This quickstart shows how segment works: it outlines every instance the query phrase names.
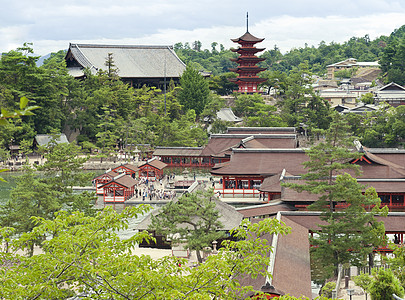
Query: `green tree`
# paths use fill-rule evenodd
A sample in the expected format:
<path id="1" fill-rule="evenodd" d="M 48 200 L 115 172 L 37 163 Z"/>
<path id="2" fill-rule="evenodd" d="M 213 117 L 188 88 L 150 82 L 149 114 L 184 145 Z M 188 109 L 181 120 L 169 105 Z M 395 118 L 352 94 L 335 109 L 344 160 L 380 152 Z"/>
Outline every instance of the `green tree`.
<path id="1" fill-rule="evenodd" d="M 236 115 L 243 118 L 245 126 L 256 127 L 281 127 L 287 125 L 283 121 L 278 113 L 276 107 L 270 104 L 266 104 L 263 98 L 260 94 L 246 95 L 248 94 L 237 94 L 236 96 L 234 110 Z"/>
<path id="2" fill-rule="evenodd" d="M 178 95 L 178 99 L 181 105 L 183 105 L 184 109 L 187 110 L 194 109 L 198 117 L 204 109 L 209 100 L 210 96 L 210 91 L 208 85 L 208 83 L 200 73 L 195 69 L 189 66 L 187 66 L 180 79 L 181 90 Z"/>
<path id="3" fill-rule="evenodd" d="M 325 129 L 329 127 L 330 119 L 330 107 L 328 102 L 315 93 L 312 87 L 313 80 L 312 75 L 309 69 L 308 62 L 305 62 L 300 64 L 297 68 L 293 68 L 289 75 L 278 72 L 264 73 L 265 77 L 267 73 L 268 78 L 267 85 L 270 87 L 274 87 L 278 90 L 277 105 L 280 107 L 282 119 L 290 126 L 298 127 L 304 125 L 304 124 L 310 128 L 318 128 Z"/>
<path id="4" fill-rule="evenodd" d="M 15 228 L 15 232 L 19 234 L 32 231 L 36 225 L 31 218 L 31 216 L 36 216 L 48 219 L 54 217 L 54 213 L 60 210 L 75 211 L 82 211 L 88 214 L 94 214 L 93 206 L 95 201 L 95 194 L 86 192 L 78 193 L 73 193 L 73 186 L 84 186 L 88 184 L 93 177 L 93 173 L 86 173 L 82 171 L 82 165 L 88 158 L 79 157 L 79 147 L 73 144 L 63 143 L 57 144 L 54 140 L 43 149 L 45 161 L 43 165 L 32 168 L 27 167 L 23 175 L 16 177 L 16 186 L 12 189 L 9 201 L 0 207 L 0 214 L 1 226 L 10 226 Z M 32 254 L 34 244 L 32 244 L 30 249 Z"/>
<path id="5" fill-rule="evenodd" d="M 224 243 L 218 254 L 209 256 L 205 262 L 195 267 L 188 267 L 185 260 L 171 256 L 155 260 L 146 255 L 138 256 L 131 251 L 140 241 L 152 239 L 144 232 L 135 233 L 128 239 L 122 239 L 117 235 L 118 230 L 128 228 L 129 220 L 138 217 L 146 212 L 147 206 L 140 206 L 125 209 L 121 214 L 109 209 L 105 209 L 92 218 L 81 213 L 68 214 L 60 211 L 52 221 L 37 217 L 32 219 L 38 226 L 31 232 L 11 241 L 7 252 L 0 252 L 2 259 L 10 263 L 11 267 L 0 269 L 0 297 L 4 299 L 65 299 L 80 293 L 99 299 L 199 299 L 237 299 L 254 288 L 240 286 L 239 281 L 242 274 L 253 278 L 260 274 L 264 276 L 268 275 L 266 266 L 269 262 L 268 253 L 271 249 L 267 242 L 259 237 L 265 234 L 287 234 L 290 230 L 275 219 L 267 219 L 256 224 L 243 223 L 241 227 L 231 230 L 238 241 Z M 24 249 L 35 240 L 46 235 L 50 238 L 42 243 L 42 250 L 40 254 L 29 257 L 18 254 L 17 250 Z M 10 228 L 0 230 L 2 240 L 10 241 Z"/>
<path id="6" fill-rule="evenodd" d="M 405 289 L 405 267 L 404 269 L 405 263 L 405 248 L 403 245 L 397 244 L 391 244 L 389 248 L 393 249 L 393 254 L 394 256 L 390 258 L 387 258 L 386 261 L 389 265 L 395 276 L 400 282 L 402 287 Z"/>
<path id="7" fill-rule="evenodd" d="M 310 160 L 303 163 L 308 172 L 301 176 L 305 183 L 293 184 L 285 184 L 285 186 L 301 191 L 306 191 L 310 193 L 319 195 L 319 199 L 310 205 L 310 209 L 321 211 L 320 219 L 326 223 L 320 226 L 319 230 L 314 229 L 315 234 L 310 243 L 315 246 L 311 248 L 311 258 L 324 268 L 325 279 L 337 272 L 338 264 L 350 263 L 357 265 L 365 264 L 367 255 L 372 253 L 373 249 L 383 244 L 385 231 L 383 223 L 376 220 L 374 214 L 387 213 L 386 207 L 382 211 L 379 209 L 380 201 L 374 189 L 370 188 L 363 193 L 364 187 L 358 183 L 355 178 L 345 172 L 351 170 L 358 174 L 358 166 L 351 163 L 354 159 L 359 158 L 362 154 L 352 150 L 353 141 L 347 124 L 339 114 L 335 113 L 330 128 L 326 130 L 317 130 L 313 132 L 324 137 L 306 152 Z M 346 207 L 340 210 L 336 210 L 336 204 L 343 203 Z M 371 212 L 366 212 L 371 208 Z"/>
<path id="8" fill-rule="evenodd" d="M 171 237 L 172 243 L 177 244 L 184 244 L 185 249 L 195 250 L 199 263 L 202 263 L 201 251 L 206 247 L 211 247 L 213 240 L 224 239 L 225 233 L 221 230 L 223 227 L 219 220 L 220 215 L 216 207 L 216 203 L 212 190 L 204 192 L 199 191 L 195 193 L 182 195 L 178 201 L 171 202 L 164 206 L 157 215 L 152 217 L 151 230 L 155 230 L 159 234 Z"/>
<path id="9" fill-rule="evenodd" d="M 366 93 L 361 96 L 360 101 L 366 104 L 373 104 L 374 102 L 374 97 L 372 93 Z"/>
<path id="10" fill-rule="evenodd" d="M 382 70 L 385 74 L 385 83 L 394 82 L 401 85 L 405 84 L 405 75 L 404 77 L 405 66 L 404 62 L 405 56 L 405 44 L 404 25 L 398 30 L 391 34 L 387 46 L 386 46 L 379 62 Z"/>
<path id="11" fill-rule="evenodd" d="M 24 97 L 21 97 L 20 100 L 19 105 L 19 109 L 9 110 L 3 107 L 0 107 L 1 108 L 0 117 L 0 126 L 1 128 L 6 127 L 10 125 L 9 121 L 10 119 L 21 118 L 22 116 L 26 116 L 35 115 L 32 111 L 39 108 L 38 106 L 27 106 L 29 102 L 28 98 Z M 7 171 L 7 169 L 0 169 L 0 173 L 3 172 Z M 6 156 L 6 151 L 3 151 L 3 155 L 1 156 Z M 5 180 L 1 177 L 0 176 L 0 181 L 4 181 Z M 1 140 L 0 138 L 0 142 L 2 142 Z M 4 159 L 3 157 L 0 159 Z"/>
<path id="12" fill-rule="evenodd" d="M 234 83 L 230 81 L 229 82 L 229 78 L 236 78 L 237 74 L 233 72 L 227 72 L 229 73 L 224 73 L 219 75 L 213 76 L 209 78 L 209 89 L 215 92 L 219 95 L 223 96 L 231 94 L 236 90 L 238 89 L 238 86 Z"/>
<path id="13" fill-rule="evenodd" d="M 371 278 L 367 275 L 363 274 L 359 276 L 355 277 L 355 282 L 361 284 L 364 289 L 369 292 L 372 300 L 389 300 L 393 299 L 393 293 L 400 297 L 404 297 L 404 288 L 400 284 L 399 280 L 395 277 L 392 270 L 388 269 L 381 269 L 377 270 L 373 269 Z"/>
<path id="14" fill-rule="evenodd" d="M 97 143 L 100 148 L 101 146 L 102 152 L 100 157 L 109 157 L 112 151 L 114 151 L 114 147 L 117 143 L 116 126 L 116 110 L 112 109 L 105 105 L 102 108 L 103 114 L 98 117 L 102 120 L 98 125 L 100 131 L 95 135 L 98 139 Z"/>

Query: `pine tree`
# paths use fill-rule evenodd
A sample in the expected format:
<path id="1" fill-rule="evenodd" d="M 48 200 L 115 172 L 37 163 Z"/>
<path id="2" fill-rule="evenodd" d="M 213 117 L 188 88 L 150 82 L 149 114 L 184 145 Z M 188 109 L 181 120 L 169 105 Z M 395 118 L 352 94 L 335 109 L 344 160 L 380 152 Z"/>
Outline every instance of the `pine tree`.
<path id="1" fill-rule="evenodd" d="M 198 260 L 201 264 L 202 260 L 200 252 L 204 247 L 210 247 L 213 241 L 225 237 L 224 232 L 220 231 L 223 226 L 219 220 L 220 215 L 216 207 L 216 203 L 213 199 L 213 190 L 209 191 L 183 195 L 178 201 L 171 202 L 164 206 L 158 215 L 152 217 L 152 224 L 151 228 L 157 232 L 165 236 L 170 235 L 173 243 L 178 243 L 185 242 L 185 247 L 196 251 Z"/>
<path id="2" fill-rule="evenodd" d="M 340 115 L 336 113 L 332 116 L 333 120 L 329 129 L 325 130 L 316 130 L 315 133 L 323 139 L 307 151 L 309 159 L 304 165 L 308 172 L 301 177 L 305 180 L 305 184 L 284 184 L 285 186 L 301 191 L 307 191 L 312 194 L 316 194 L 320 197 L 308 208 L 322 212 L 320 218 L 323 222 L 318 229 L 313 229 L 314 235 L 311 239 L 311 257 L 323 270 L 325 279 L 337 272 L 338 264 L 351 263 L 359 266 L 366 262 L 367 255 L 372 253 L 373 249 L 384 243 L 385 231 L 383 223 L 376 220 L 374 214 L 387 214 L 387 209 L 380 210 L 380 199 L 373 188 L 369 188 L 363 193 L 364 187 L 358 183 L 356 179 L 346 172 L 352 170 L 359 174 L 358 166 L 351 163 L 354 159 L 362 157 L 360 153 L 353 148 L 353 139 L 350 135 L 350 131 L 348 126 Z M 344 209 L 336 210 L 336 204 L 343 204 Z"/>

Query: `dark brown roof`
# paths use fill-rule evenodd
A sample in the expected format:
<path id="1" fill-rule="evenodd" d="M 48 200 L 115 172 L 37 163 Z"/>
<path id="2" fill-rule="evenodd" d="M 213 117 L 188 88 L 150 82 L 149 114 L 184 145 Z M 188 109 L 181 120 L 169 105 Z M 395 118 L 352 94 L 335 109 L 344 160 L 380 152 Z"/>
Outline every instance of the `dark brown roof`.
<path id="1" fill-rule="evenodd" d="M 376 189 L 377 193 L 404 193 L 405 191 L 405 179 L 367 179 L 359 178 L 361 179 L 357 179 L 359 183 L 367 187 L 373 187 Z"/>
<path id="2" fill-rule="evenodd" d="M 138 180 L 135 179 L 128 175 L 123 175 L 123 176 L 116 178 L 109 182 L 101 186 L 102 187 L 104 187 L 112 184 L 115 183 L 119 184 L 127 188 L 128 188 L 132 187 L 138 183 Z"/>
<path id="3" fill-rule="evenodd" d="M 403 193 L 405 190 L 405 179 L 389 178 L 358 178 L 357 181 L 366 188 L 370 187 L 374 187 L 378 193 Z M 311 194 L 306 191 L 298 192 L 290 188 L 282 187 L 281 199 L 286 202 L 313 202 L 319 199 L 319 194 Z M 286 176 L 283 180 L 283 182 L 288 183 L 292 183 L 305 184 L 305 180 L 303 180 L 298 177 Z"/>
<path id="4" fill-rule="evenodd" d="M 245 82 L 263 82 L 267 80 L 265 78 L 253 77 L 237 77 L 235 78 L 229 78 L 228 80 L 232 82 L 236 82 L 240 81 Z"/>
<path id="5" fill-rule="evenodd" d="M 98 176 L 93 179 L 94 180 L 107 175 L 107 176 L 111 178 L 115 177 L 119 175 L 120 174 L 116 172 L 111 170 L 112 171 L 109 171 Z"/>
<path id="6" fill-rule="evenodd" d="M 248 276 L 244 276 L 240 282 L 242 286 L 252 286 L 256 290 L 261 290 L 262 286 L 267 284 L 272 286 L 277 290 L 295 297 L 306 296 L 312 298 L 311 284 L 310 263 L 308 232 L 312 229 L 318 229 L 318 224 L 325 224 L 319 219 L 320 212 L 288 211 L 284 211 L 277 214 L 277 218 L 291 228 L 291 233 L 285 236 L 279 235 L 277 237 L 270 235 L 264 235 L 263 238 L 267 240 L 267 244 L 273 246 L 273 251 L 270 255 L 271 260 L 268 269 L 272 275 L 272 278 L 266 278 L 260 275 L 253 279 Z M 378 220 L 384 221 L 386 232 L 405 232 L 405 213 L 389 213 L 387 217 L 377 217 Z M 259 219 L 252 219 L 254 223 L 260 221 Z"/>
<path id="7" fill-rule="evenodd" d="M 144 166 L 149 165 L 158 169 L 161 170 L 167 166 L 167 164 L 158 160 L 155 158 L 156 159 L 152 159 L 138 166 L 139 169 L 143 168 Z"/>
<path id="8" fill-rule="evenodd" d="M 297 210 L 297 209 L 287 204 L 280 201 L 274 201 L 276 202 L 271 202 L 266 204 L 250 206 L 247 207 L 237 208 L 237 211 L 243 214 L 244 218 L 251 218 L 253 217 L 258 218 L 262 218 L 267 217 L 272 215 L 276 215 L 279 211 L 293 211 Z"/>
<path id="9" fill-rule="evenodd" d="M 228 127 L 227 129 L 227 133 L 232 134 L 271 134 L 269 133 L 274 134 L 274 133 L 281 134 L 293 134 L 297 133 L 295 127 Z"/>
<path id="10" fill-rule="evenodd" d="M 281 174 L 275 174 L 277 175 L 270 176 L 265 178 L 262 183 L 259 189 L 260 191 L 265 192 L 281 192 L 280 177 Z"/>
<path id="11" fill-rule="evenodd" d="M 379 164 L 387 166 L 391 169 L 404 177 L 405 177 L 405 167 L 400 165 L 396 163 L 385 159 L 378 155 L 372 153 L 365 147 L 363 147 L 363 151 L 364 151 L 367 158 L 372 161 Z"/>
<path id="12" fill-rule="evenodd" d="M 310 246 L 308 238 L 308 229 L 293 221 L 281 214 L 281 220 L 292 229 L 290 234 L 284 236 L 280 235 L 278 236 L 276 248 L 273 253 L 275 258 L 274 260 L 273 277 L 271 283 L 275 288 L 296 297 L 304 296 L 312 299 L 310 257 L 309 252 Z"/>
<path id="13" fill-rule="evenodd" d="M 311 283 L 310 264 L 309 251 L 310 247 L 308 239 L 308 229 L 286 218 L 280 214 L 277 217 L 293 230 L 287 236 L 278 235 L 276 239 L 275 236 L 266 234 L 262 238 L 266 240 L 268 245 L 272 245 L 273 251 L 270 255 L 270 265 L 266 267 L 272 275 L 272 278 L 266 278 L 260 275 L 253 279 L 245 275 L 240 282 L 242 286 L 252 286 L 256 290 L 260 290 L 266 283 L 272 286 L 278 291 L 296 297 L 304 296 L 312 298 Z M 257 222 L 261 219 L 253 219 L 252 222 Z"/>
<path id="14" fill-rule="evenodd" d="M 294 212 L 281 212 L 282 215 L 308 229 L 308 230 L 319 229 L 318 224 L 326 224 L 325 222 L 320 220 L 319 215 L 320 217 L 320 212 L 313 212 L 298 211 Z M 376 216 L 376 220 L 384 222 L 386 232 L 405 232 L 405 212 L 389 212 L 387 217 Z"/>
<path id="15" fill-rule="evenodd" d="M 233 153 L 229 162 L 220 168 L 211 170 L 212 175 L 233 175 L 240 176 L 245 175 L 266 176 L 264 177 L 280 174 L 285 169 L 296 176 L 305 172 L 302 163 L 308 159 L 303 149 L 233 149 Z"/>
<path id="16" fill-rule="evenodd" d="M 201 152 L 204 149 L 201 147 L 156 147 L 156 148 L 153 154 L 155 156 L 183 156 L 181 157 L 190 156 L 194 156 L 192 157 L 200 156 Z"/>
<path id="17" fill-rule="evenodd" d="M 215 154 L 215 157 L 223 157 L 230 156 L 232 153 L 232 148 L 269 148 L 256 139 L 255 139 L 253 135 L 241 140 L 236 144 L 220 152 Z"/>
<path id="18" fill-rule="evenodd" d="M 240 37 L 235 39 L 230 39 L 234 42 L 238 42 L 238 43 L 242 41 L 253 42 L 255 43 L 260 42 L 264 40 L 264 38 L 258 38 L 254 36 L 247 31 L 247 32 Z"/>
<path id="19" fill-rule="evenodd" d="M 133 171 L 137 171 L 139 170 L 137 166 L 127 163 L 128 164 L 126 164 L 122 166 L 128 169 Z"/>
<path id="20" fill-rule="evenodd" d="M 296 148 L 297 144 L 296 135 L 294 134 L 251 134 L 248 133 L 244 134 L 215 134 L 211 135 L 207 145 L 201 152 L 201 156 L 210 156 L 215 155 L 234 147 L 239 144 L 244 139 L 253 136 L 254 140 L 259 143 L 268 148 Z"/>

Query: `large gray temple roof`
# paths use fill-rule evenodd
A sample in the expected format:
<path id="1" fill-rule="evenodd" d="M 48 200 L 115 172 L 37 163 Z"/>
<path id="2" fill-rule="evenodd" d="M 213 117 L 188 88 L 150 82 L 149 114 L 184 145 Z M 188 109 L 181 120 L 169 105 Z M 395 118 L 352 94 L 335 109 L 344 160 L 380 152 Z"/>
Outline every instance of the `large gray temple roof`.
<path id="1" fill-rule="evenodd" d="M 186 66 L 175 53 L 172 46 L 161 46 L 139 45 L 135 46 L 131 45 L 107 45 L 79 44 L 71 43 L 65 58 L 70 74 L 75 77 L 84 76 L 83 71 L 86 67 L 94 74 L 99 70 L 106 70 L 105 62 L 111 52 L 115 67 L 118 69 L 119 78 L 161 78 L 165 77 L 172 78 L 178 78 L 185 71 Z"/>

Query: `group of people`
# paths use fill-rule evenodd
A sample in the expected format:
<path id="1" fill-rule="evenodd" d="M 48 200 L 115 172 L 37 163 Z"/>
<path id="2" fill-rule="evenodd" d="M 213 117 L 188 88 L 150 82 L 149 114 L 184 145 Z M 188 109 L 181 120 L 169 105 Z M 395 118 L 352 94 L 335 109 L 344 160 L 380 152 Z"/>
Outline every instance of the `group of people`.
<path id="1" fill-rule="evenodd" d="M 141 180 L 138 186 L 136 187 L 135 192 L 135 197 L 140 198 L 144 201 L 149 200 L 149 201 L 156 200 L 169 200 L 173 199 L 175 195 L 175 191 L 168 191 L 164 189 L 164 185 L 162 180 L 157 180 L 151 181 L 147 178 L 141 178 Z"/>

